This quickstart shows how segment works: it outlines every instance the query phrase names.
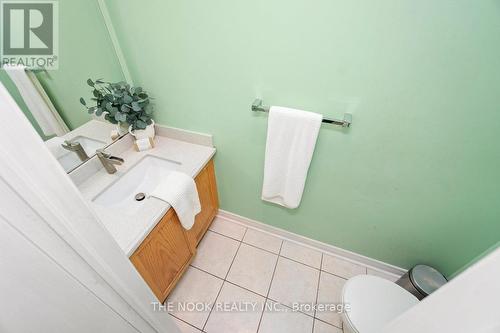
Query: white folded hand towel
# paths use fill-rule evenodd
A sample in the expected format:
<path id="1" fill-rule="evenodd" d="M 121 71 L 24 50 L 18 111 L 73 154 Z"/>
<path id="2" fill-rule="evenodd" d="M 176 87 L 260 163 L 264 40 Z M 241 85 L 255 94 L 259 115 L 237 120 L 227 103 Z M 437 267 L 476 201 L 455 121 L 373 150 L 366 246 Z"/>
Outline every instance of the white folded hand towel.
<path id="1" fill-rule="evenodd" d="M 170 204 L 175 211 L 179 219 L 182 226 L 187 230 L 191 229 L 194 224 L 196 215 L 201 211 L 201 207 L 195 181 L 189 176 L 181 172 L 173 171 L 165 178 L 161 180 L 157 186 L 149 195 L 149 197 L 154 197 Z"/>
<path id="2" fill-rule="evenodd" d="M 322 115 L 294 109 L 272 106 L 269 113 L 264 170 L 264 178 L 261 199 L 290 208 L 297 208 L 301 200 L 309 166 L 311 161 L 322 120 Z"/>

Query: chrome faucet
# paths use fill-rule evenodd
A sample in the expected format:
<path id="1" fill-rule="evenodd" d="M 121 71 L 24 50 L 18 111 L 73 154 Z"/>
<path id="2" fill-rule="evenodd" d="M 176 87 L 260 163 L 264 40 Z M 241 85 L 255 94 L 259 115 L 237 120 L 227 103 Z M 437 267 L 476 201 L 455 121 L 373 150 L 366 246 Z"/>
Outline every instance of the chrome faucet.
<path id="1" fill-rule="evenodd" d="M 96 149 L 96 154 L 99 159 L 103 165 L 103 166 L 109 174 L 114 174 L 117 170 L 115 166 L 116 165 L 120 165 L 124 163 L 124 159 L 119 157 L 113 156 L 102 149 L 98 149 L 97 151 Z"/>
<path id="2" fill-rule="evenodd" d="M 81 161 L 85 161 L 89 158 L 87 154 L 79 142 L 75 141 L 73 142 L 66 140 L 65 139 L 64 144 L 61 144 L 62 147 L 67 150 L 76 153 L 78 157 Z"/>

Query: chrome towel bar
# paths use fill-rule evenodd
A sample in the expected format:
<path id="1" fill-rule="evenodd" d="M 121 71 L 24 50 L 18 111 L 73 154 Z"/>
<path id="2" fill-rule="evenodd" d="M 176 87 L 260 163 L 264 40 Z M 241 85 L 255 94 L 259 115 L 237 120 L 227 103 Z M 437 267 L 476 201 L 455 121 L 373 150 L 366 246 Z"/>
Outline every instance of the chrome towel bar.
<path id="1" fill-rule="evenodd" d="M 323 118 L 322 122 L 336 125 L 341 126 L 345 128 L 350 127 L 352 123 L 352 115 L 349 113 L 344 113 L 344 117 L 343 120 L 327 118 Z M 255 99 L 251 107 L 251 110 L 257 112 L 257 111 L 262 112 L 269 112 L 270 108 L 269 106 L 266 106 L 262 104 L 262 100 L 260 99 Z"/>

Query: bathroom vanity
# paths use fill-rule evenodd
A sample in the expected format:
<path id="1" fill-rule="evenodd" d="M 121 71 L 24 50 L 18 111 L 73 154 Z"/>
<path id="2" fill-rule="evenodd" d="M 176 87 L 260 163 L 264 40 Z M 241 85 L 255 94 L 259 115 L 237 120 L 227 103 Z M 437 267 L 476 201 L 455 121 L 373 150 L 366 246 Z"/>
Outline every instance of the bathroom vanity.
<path id="1" fill-rule="evenodd" d="M 196 216 L 195 223 L 191 229 L 187 231 L 181 225 L 174 210 L 170 208 L 133 254 L 129 258 L 157 297 L 160 302 L 164 302 L 168 295 L 195 255 L 197 246 L 213 220 L 218 210 L 218 198 L 213 161 L 211 159 L 195 179 L 201 206 L 201 212 Z"/>
<path id="2" fill-rule="evenodd" d="M 210 140 L 193 139 L 191 134 L 174 133 L 173 137 L 164 134 L 171 133 L 159 128 L 155 140 L 155 149 L 139 152 L 134 150 L 132 137 L 127 135 L 106 149 L 108 153 L 124 159 L 124 163 L 117 167 L 117 172 L 109 175 L 99 162 L 94 158 L 72 172 L 70 176 L 94 210 L 104 225 L 147 283 L 160 302 L 164 302 L 195 255 L 198 244 L 209 227 L 218 210 L 218 199 L 213 158 L 215 151 Z M 195 180 L 201 205 L 201 211 L 196 217 L 194 226 L 189 230 L 183 229 L 175 212 L 168 203 L 152 197 L 148 199 L 147 194 L 155 188 L 159 181 L 168 175 L 173 170 L 183 172 L 191 176 Z M 136 193 L 146 193 L 146 198 L 139 201 L 135 199 Z"/>

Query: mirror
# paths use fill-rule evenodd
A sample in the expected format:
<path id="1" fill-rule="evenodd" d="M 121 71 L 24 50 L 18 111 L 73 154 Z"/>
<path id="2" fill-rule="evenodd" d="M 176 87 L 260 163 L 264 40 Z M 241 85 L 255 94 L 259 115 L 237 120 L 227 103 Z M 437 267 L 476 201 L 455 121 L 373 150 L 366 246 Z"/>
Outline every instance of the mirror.
<path id="1" fill-rule="evenodd" d="M 80 103 L 81 98 L 87 101 L 89 108 L 95 104 L 93 88 L 87 83 L 89 79 L 96 81 L 100 79 L 109 82 L 131 81 L 127 70 L 123 69 L 114 44 L 114 40 L 109 34 L 100 11 L 93 2 L 84 0 L 73 1 L 56 1 L 51 5 L 47 5 L 41 13 L 51 19 L 43 20 L 46 26 L 28 34 L 38 37 L 36 46 L 32 46 L 31 38 L 24 38 L 28 32 L 21 29 L 12 29 L 10 33 L 11 39 L 0 38 L 0 43 L 3 51 L 6 45 L 12 48 L 10 55 L 0 54 L 0 81 L 5 87 L 36 130 L 68 173 L 89 157 L 94 156 L 95 149 L 105 147 L 113 142 L 111 131 L 114 139 L 120 133 L 128 132 L 128 125 L 118 129 L 116 123 L 122 118 L 106 119 L 89 114 L 89 109 Z M 24 48 L 18 48 L 22 40 Z M 44 54 L 38 53 L 41 47 Z M 18 65 L 27 66 L 28 70 Z"/>
<path id="2" fill-rule="evenodd" d="M 53 77 L 52 72 L 26 69 L 19 66 L 4 66 L 0 72 L 0 80 L 15 100 L 28 119 L 44 141 L 51 152 L 68 174 L 73 170 L 86 161 L 94 156 L 97 149 L 105 148 L 125 134 L 127 129 L 118 127 L 95 116 L 91 116 L 76 97 L 73 103 L 64 101 L 66 105 L 71 105 L 71 109 L 67 109 L 62 112 L 54 106 L 60 103 L 50 97 L 52 87 L 57 88 L 57 78 Z M 86 79 L 78 85 L 88 90 Z M 92 93 L 90 89 L 85 97 Z M 62 75 L 59 68 L 58 76 Z"/>
<path id="3" fill-rule="evenodd" d="M 97 149 L 103 149 L 115 141 L 111 136 L 115 130 L 115 126 L 98 120 L 91 120 L 83 125 L 61 136 L 56 136 L 45 141 L 46 145 L 54 156 L 62 166 L 66 172 L 70 172 L 83 163 L 94 156 Z M 119 138 L 118 134 L 115 139 Z"/>

